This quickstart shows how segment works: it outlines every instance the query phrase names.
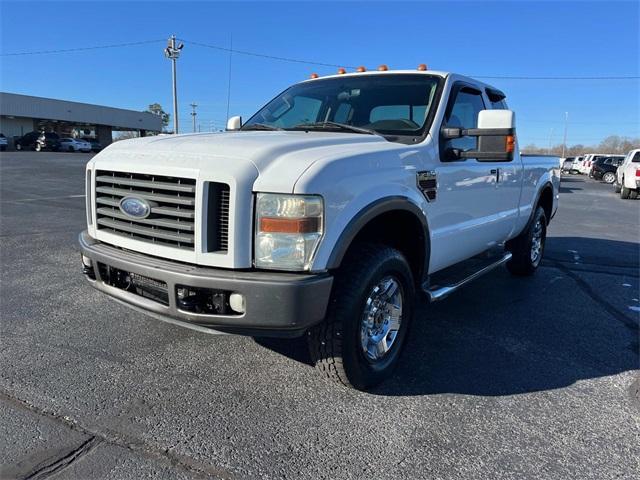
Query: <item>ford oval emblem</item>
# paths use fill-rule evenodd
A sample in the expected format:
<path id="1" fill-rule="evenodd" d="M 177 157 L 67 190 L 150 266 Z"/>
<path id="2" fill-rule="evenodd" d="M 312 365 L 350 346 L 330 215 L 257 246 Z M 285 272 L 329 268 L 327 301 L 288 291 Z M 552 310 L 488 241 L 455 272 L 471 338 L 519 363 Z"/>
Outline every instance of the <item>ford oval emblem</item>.
<path id="1" fill-rule="evenodd" d="M 147 201 L 141 198 L 129 196 L 121 199 L 119 206 L 120 210 L 127 216 L 134 219 L 143 219 L 148 217 L 151 212 L 151 207 Z"/>

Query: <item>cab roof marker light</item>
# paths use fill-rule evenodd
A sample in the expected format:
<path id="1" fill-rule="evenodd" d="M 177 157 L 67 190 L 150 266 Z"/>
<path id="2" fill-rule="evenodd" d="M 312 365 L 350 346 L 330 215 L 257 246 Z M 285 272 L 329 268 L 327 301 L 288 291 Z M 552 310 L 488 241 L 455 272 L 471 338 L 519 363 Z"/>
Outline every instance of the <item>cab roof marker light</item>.
<path id="1" fill-rule="evenodd" d="M 362 72 L 366 72 L 366 68 L 364 66 L 361 66 L 357 67 L 356 71 L 362 73 Z"/>
<path id="2" fill-rule="evenodd" d="M 315 79 L 319 77 L 320 76 L 316 73 L 311 73 L 310 76 L 311 79 Z"/>
<path id="3" fill-rule="evenodd" d="M 342 67 L 338 69 L 337 73 L 340 74 L 345 74 L 346 72 L 345 68 L 342 68 Z"/>
<path id="4" fill-rule="evenodd" d="M 418 71 L 427 71 L 427 69 L 428 69 L 426 64 L 419 64 L 417 68 Z"/>
<path id="5" fill-rule="evenodd" d="M 388 71 L 389 69 L 387 65 L 383 64 L 378 67 L 378 71 Z"/>

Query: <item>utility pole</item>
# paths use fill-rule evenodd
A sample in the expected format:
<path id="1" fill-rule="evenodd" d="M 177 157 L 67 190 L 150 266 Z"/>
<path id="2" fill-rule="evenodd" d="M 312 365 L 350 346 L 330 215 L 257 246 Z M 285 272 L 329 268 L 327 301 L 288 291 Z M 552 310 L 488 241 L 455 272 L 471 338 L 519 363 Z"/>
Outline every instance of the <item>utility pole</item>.
<path id="1" fill-rule="evenodd" d="M 565 155 L 567 136 L 567 132 L 568 116 L 568 112 L 565 112 L 564 132 L 563 142 L 562 151 L 562 158 L 566 158 Z"/>
<path id="2" fill-rule="evenodd" d="M 173 97 L 173 116 L 174 134 L 179 134 L 178 111 L 177 88 L 177 69 L 176 62 L 180 55 L 180 53 L 184 46 L 183 44 L 176 45 L 176 38 L 174 34 L 168 39 L 168 44 L 164 51 L 166 57 L 172 61 L 172 75 Z"/>
<path id="3" fill-rule="evenodd" d="M 192 108 L 191 117 L 192 115 L 193 130 L 194 134 L 196 131 L 196 118 L 197 114 L 196 112 L 196 108 L 198 105 L 194 102 L 193 101 L 190 105 Z"/>
<path id="4" fill-rule="evenodd" d="M 548 153 L 551 154 L 552 145 L 552 141 L 554 130 L 554 128 L 551 128 L 549 138 Z"/>
<path id="5" fill-rule="evenodd" d="M 230 42 L 229 56 L 228 73 L 228 86 L 227 99 L 226 114 L 226 118 L 229 119 L 230 101 L 231 88 L 232 74 L 232 64 L 233 42 L 233 36 L 231 33 Z"/>

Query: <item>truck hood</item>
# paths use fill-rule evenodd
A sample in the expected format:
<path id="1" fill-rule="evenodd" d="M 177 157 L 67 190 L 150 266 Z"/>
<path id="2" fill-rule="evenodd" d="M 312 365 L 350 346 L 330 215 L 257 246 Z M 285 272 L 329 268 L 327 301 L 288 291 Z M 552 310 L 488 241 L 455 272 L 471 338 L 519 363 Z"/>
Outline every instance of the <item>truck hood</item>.
<path id="1" fill-rule="evenodd" d="M 318 160 L 355 152 L 361 153 L 369 148 L 378 150 L 386 145 L 390 148 L 394 146 L 379 136 L 351 133 L 288 131 L 249 131 L 179 135 L 163 135 L 116 142 L 95 157 L 95 161 L 99 168 L 119 168 L 115 164 L 130 163 L 140 168 L 183 169 L 196 169 L 211 172 L 220 171 L 233 175 L 254 173 L 255 184 L 253 188 L 257 191 L 292 192 L 296 182 L 305 171 Z"/>

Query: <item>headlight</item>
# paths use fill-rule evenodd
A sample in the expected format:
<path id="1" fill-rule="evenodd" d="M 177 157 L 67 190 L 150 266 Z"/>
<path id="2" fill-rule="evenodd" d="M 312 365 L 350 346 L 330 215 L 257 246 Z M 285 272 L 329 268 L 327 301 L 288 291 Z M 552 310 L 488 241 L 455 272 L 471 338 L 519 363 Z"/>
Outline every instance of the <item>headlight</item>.
<path id="1" fill-rule="evenodd" d="M 256 201 L 255 266 L 261 268 L 298 271 L 310 269 L 317 248 L 323 233 L 323 201 L 320 196 L 308 195 L 293 195 L 258 193 Z"/>

